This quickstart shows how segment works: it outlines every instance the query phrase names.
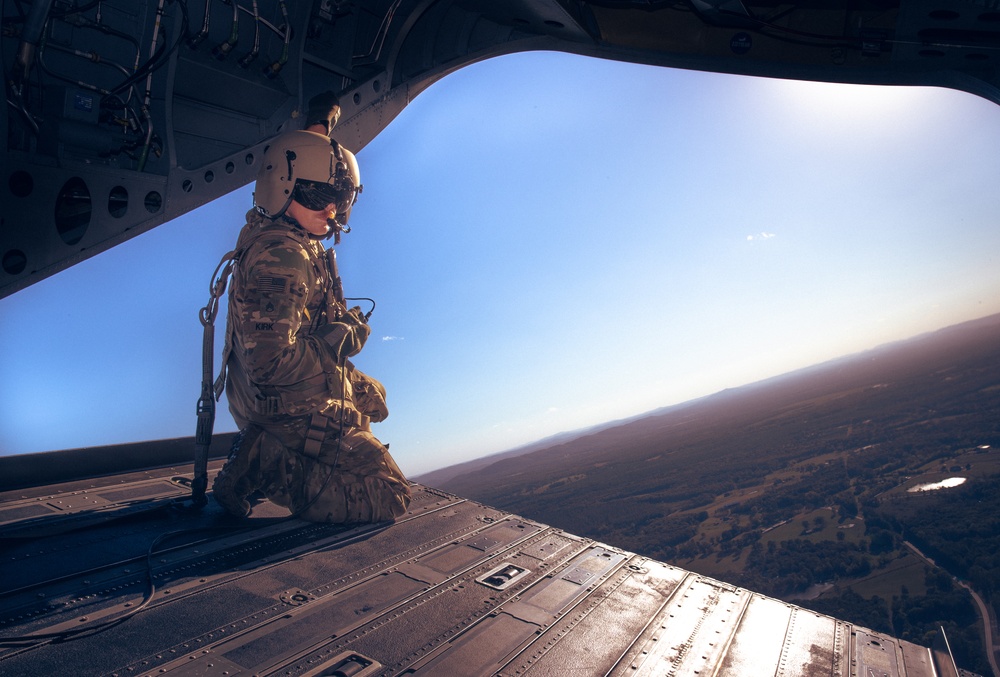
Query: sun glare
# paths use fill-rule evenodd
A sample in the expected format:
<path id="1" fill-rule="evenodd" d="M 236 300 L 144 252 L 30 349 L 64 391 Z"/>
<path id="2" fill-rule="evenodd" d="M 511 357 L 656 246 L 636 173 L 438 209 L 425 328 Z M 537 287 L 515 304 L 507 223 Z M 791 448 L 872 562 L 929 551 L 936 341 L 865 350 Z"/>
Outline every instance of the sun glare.
<path id="1" fill-rule="evenodd" d="M 898 131 L 900 126 L 909 127 L 921 120 L 927 121 L 930 107 L 946 108 L 954 104 L 952 97 L 972 97 L 964 93 L 948 91 L 946 97 L 942 97 L 942 90 L 926 87 L 859 85 L 790 81 L 778 80 L 765 87 L 771 91 L 778 110 L 793 118 L 793 123 L 807 126 L 822 125 L 832 132 L 853 127 L 890 126 Z M 914 111 L 920 111 L 921 115 L 914 115 Z"/>

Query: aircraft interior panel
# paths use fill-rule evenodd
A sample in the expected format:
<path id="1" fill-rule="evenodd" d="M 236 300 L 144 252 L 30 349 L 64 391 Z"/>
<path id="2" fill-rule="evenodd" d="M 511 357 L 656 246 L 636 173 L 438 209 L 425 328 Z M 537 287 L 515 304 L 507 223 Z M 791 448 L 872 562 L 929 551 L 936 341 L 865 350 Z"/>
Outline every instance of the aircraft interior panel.
<path id="1" fill-rule="evenodd" d="M 990 2 L 942 3 L 931 0 L 865 0 L 783 3 L 770 0 L 395 0 L 290 2 L 286 0 L 102 0 L 3 2 L 1 48 L 8 104 L 0 109 L 0 126 L 7 131 L 0 152 L 0 297 L 6 296 L 254 181 L 267 142 L 282 131 L 298 128 L 311 97 L 330 90 L 340 97 L 342 113 L 336 136 L 344 146 L 359 152 L 416 96 L 442 77 L 476 61 L 521 51 L 548 50 L 655 65 L 748 75 L 849 83 L 945 86 L 1000 101 L 1000 78 L 992 57 L 1000 43 L 1000 14 Z"/>

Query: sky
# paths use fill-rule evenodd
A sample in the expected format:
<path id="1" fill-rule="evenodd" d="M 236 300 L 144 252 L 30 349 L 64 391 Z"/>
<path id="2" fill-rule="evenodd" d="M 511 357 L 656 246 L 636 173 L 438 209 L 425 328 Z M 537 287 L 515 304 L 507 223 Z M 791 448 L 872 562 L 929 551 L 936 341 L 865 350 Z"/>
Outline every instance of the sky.
<path id="1" fill-rule="evenodd" d="M 358 155 L 364 188 L 337 254 L 347 296 L 373 296 L 372 336 L 355 364 L 386 384 L 390 417 L 373 428 L 407 474 L 414 475 L 569 431 L 650 411 L 1000 311 L 1000 107 L 969 94 L 935 88 L 887 88 L 794 82 L 658 68 L 552 53 L 503 56 L 464 68 L 423 92 Z M 194 436 L 201 375 L 201 308 L 208 301 L 210 277 L 220 257 L 232 247 L 253 197 L 250 185 L 0 301 L 0 455 Z M 214 430 L 235 430 L 223 399 Z M 225 307 L 217 320 L 217 369 L 225 323 Z"/>

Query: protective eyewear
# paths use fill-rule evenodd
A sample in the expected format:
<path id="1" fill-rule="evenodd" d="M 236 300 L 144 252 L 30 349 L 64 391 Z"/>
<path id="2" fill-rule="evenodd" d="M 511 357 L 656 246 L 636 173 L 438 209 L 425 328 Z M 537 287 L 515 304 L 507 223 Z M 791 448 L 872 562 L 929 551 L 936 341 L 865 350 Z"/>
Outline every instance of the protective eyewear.
<path id="1" fill-rule="evenodd" d="M 320 211 L 325 209 L 330 205 L 335 205 L 339 212 L 344 198 L 344 191 L 338 190 L 329 184 L 298 181 L 295 186 L 293 193 L 293 199 L 310 211 Z M 351 201 L 348 205 L 353 204 L 354 192 L 352 190 Z"/>

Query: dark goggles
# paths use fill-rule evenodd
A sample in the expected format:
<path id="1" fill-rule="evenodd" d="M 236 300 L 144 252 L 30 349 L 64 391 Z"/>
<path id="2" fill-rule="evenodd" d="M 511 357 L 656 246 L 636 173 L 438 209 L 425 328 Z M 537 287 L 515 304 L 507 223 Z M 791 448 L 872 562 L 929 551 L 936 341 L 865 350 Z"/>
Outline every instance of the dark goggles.
<path id="1" fill-rule="evenodd" d="M 326 209 L 330 205 L 334 205 L 338 213 L 344 212 L 353 205 L 360 190 L 352 185 L 348 185 L 346 189 L 339 189 L 330 184 L 315 182 L 300 181 L 296 182 L 292 198 L 308 210 L 319 211 Z"/>

